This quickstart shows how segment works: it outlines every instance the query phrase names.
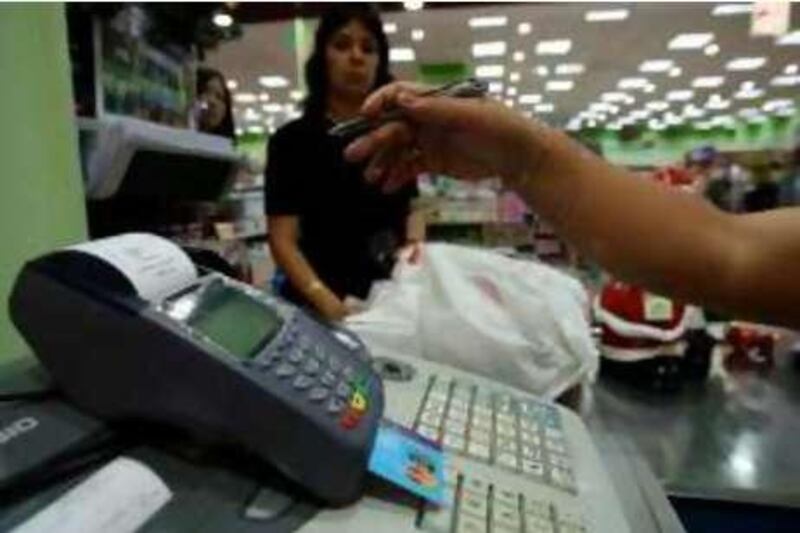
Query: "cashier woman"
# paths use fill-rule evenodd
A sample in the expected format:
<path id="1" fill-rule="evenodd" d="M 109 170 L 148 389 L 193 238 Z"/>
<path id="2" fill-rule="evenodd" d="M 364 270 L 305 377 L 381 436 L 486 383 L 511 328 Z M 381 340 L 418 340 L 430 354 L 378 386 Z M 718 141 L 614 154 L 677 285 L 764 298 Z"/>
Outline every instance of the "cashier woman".
<path id="1" fill-rule="evenodd" d="M 348 162 L 342 157 L 346 144 L 327 135 L 326 131 L 337 123 L 357 116 L 368 94 L 390 82 L 387 39 L 378 16 L 368 6 L 341 4 L 326 13 L 318 25 L 313 51 L 304 69 L 308 95 L 301 118 L 279 129 L 269 142 L 265 183 L 270 247 L 276 262 L 287 278 L 281 291 L 288 298 L 311 307 L 328 319 L 340 319 L 348 313 L 347 297 L 365 298 L 373 281 L 389 276 L 397 250 L 406 243 L 422 238 L 422 230 L 411 210 L 411 202 L 417 193 L 415 180 L 408 180 L 388 193 L 366 182 L 361 164 Z"/>
<path id="2" fill-rule="evenodd" d="M 421 87 L 400 82 L 381 89 L 367 99 L 361 113 L 374 117 L 385 107 L 399 107 L 406 119 L 389 123 L 349 144 L 344 153 L 351 162 L 367 162 L 366 179 L 389 193 L 404 188 L 423 170 L 460 177 L 467 180 L 498 175 L 582 252 L 595 259 L 617 277 L 645 286 L 657 293 L 734 314 L 738 317 L 800 328 L 800 208 L 789 208 L 743 215 L 725 213 L 698 196 L 685 194 L 647 179 L 639 179 L 582 148 L 563 133 L 524 117 L 490 99 L 460 99 L 420 96 Z"/>

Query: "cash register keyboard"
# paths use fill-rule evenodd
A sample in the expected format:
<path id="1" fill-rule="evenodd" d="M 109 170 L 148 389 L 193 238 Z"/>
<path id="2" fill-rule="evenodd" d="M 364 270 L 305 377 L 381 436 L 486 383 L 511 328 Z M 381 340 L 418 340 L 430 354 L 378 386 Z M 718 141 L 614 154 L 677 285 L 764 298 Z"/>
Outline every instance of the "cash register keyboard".
<path id="1" fill-rule="evenodd" d="M 441 444 L 445 450 L 513 472 L 571 494 L 577 494 L 574 475 L 558 412 L 554 407 L 534 400 L 519 398 L 511 394 L 490 392 L 468 382 L 431 376 L 413 428 L 422 436 Z"/>

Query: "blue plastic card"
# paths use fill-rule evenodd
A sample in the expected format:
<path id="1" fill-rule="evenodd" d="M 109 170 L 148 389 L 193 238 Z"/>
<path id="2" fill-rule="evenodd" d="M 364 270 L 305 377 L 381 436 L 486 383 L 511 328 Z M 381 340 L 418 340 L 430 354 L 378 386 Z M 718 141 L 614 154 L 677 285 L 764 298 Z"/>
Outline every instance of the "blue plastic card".
<path id="1" fill-rule="evenodd" d="M 399 425 L 389 421 L 383 420 L 379 429 L 368 467 L 371 472 L 390 482 L 403 488 L 437 505 L 442 505 L 445 500 L 444 456 L 440 448 L 434 443 Z"/>

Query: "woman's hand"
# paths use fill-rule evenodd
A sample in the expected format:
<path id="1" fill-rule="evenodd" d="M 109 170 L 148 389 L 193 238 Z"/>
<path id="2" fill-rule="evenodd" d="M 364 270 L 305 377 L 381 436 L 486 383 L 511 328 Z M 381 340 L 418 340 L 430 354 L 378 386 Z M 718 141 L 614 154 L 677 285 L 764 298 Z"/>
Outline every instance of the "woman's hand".
<path id="1" fill-rule="evenodd" d="M 352 161 L 370 161 L 365 174 L 369 181 L 380 184 L 385 191 L 395 190 L 422 172 L 440 173 L 469 180 L 500 176 L 512 185 L 520 182 L 541 159 L 546 149 L 541 139 L 546 128 L 490 99 L 465 99 L 417 96 L 427 88 L 412 84 L 399 82 L 384 87 L 369 97 L 362 108 L 362 114 L 376 119 L 384 109 L 399 108 L 406 120 L 391 122 L 354 141 L 345 149 L 345 157 Z"/>

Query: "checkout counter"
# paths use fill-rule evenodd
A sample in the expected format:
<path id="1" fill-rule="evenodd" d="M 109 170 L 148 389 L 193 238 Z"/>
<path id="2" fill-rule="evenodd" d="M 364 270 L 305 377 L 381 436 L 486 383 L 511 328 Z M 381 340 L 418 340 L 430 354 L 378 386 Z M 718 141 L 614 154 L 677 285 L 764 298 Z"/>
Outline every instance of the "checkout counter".
<path id="1" fill-rule="evenodd" d="M 153 486 L 150 496 L 159 500 L 139 525 L 141 531 L 309 532 L 346 531 L 530 531 L 572 533 L 591 531 L 679 532 L 684 531 L 647 460 L 607 419 L 589 417 L 591 434 L 575 414 L 494 382 L 428 362 L 356 350 L 362 355 L 342 355 L 359 343 L 314 324 L 270 297 L 201 268 L 201 283 L 186 279 L 165 291 L 151 292 L 148 284 L 126 283 L 112 270 L 95 260 L 115 257 L 96 248 L 78 247 L 56 255 L 59 269 L 47 261 L 31 268 L 15 297 L 17 320 L 64 389 L 81 407 L 56 395 L 0 403 L 0 420 L 8 446 L 0 447 L 5 505 L 0 512 L 0 529 L 26 531 L 28 521 L 97 479 L 117 456 L 136 460 Z M 336 500 L 331 481 L 315 479 L 306 462 L 324 469 L 329 445 L 304 461 L 292 461 L 291 450 L 215 416 L 214 395 L 197 395 L 197 412 L 182 389 L 173 396 L 137 399 L 116 393 L 128 386 L 126 374 L 105 361 L 101 364 L 115 380 L 96 391 L 86 391 L 87 357 L 118 356 L 130 379 L 151 379 L 159 360 L 148 353 L 148 371 L 138 376 L 129 356 L 135 351 L 121 340 L 115 349 L 113 335 L 132 323 L 120 317 L 104 331 L 102 305 L 141 317 L 140 335 L 172 332 L 174 352 L 186 363 L 203 360 L 205 387 L 221 384 L 221 367 L 229 378 L 274 370 L 277 378 L 292 378 L 286 365 L 271 363 L 273 352 L 284 350 L 285 363 L 294 363 L 294 345 L 309 337 L 316 344 L 297 351 L 298 358 L 328 357 L 330 351 L 364 363 L 364 375 L 379 376 L 386 404 L 372 403 L 384 416 L 446 445 L 450 464 L 447 476 L 451 505 L 435 510 L 375 479 L 365 478 L 362 497 L 349 506 L 334 508 L 323 502 Z M 271 331 L 256 351 L 234 348 L 183 314 L 182 297 L 209 286 L 212 278 L 265 307 L 280 309 L 283 327 Z M 192 157 L 166 137 L 157 142 L 142 142 L 144 128 L 104 146 L 119 158 L 95 159 L 88 189 L 100 200 L 124 190 L 137 194 L 157 187 L 157 174 L 123 146 L 139 145 L 145 160 L 176 160 L 181 168 Z M 249 444 L 249 451 L 267 450 L 261 458 L 226 446 L 206 446 L 182 433 L 156 426 L 122 427 L 106 424 L 87 412 L 111 415 L 138 410 L 164 422 L 198 423 Z M 97 318 L 85 335 L 100 335 L 107 344 L 101 355 L 86 338 L 53 324 L 68 308 L 61 305 L 36 307 L 46 293 L 78 302 L 77 292 L 89 294 L 83 318 Z M 310 424 L 306 446 L 329 441 L 347 451 L 360 450 L 369 445 L 370 431 L 360 433 L 365 440 L 343 446 L 323 420 Z M 113 491 L 97 488 L 78 507 L 94 505 L 98 513 L 136 508 L 127 501 L 114 501 Z M 90 269 L 77 268 L 93 283 L 79 283 L 64 293 L 57 277 L 77 261 L 93 265 Z M 199 154 L 225 163 L 203 167 L 224 184 L 230 176 L 231 153 Z M 15 471 L 35 451 L 40 457 L 36 475 L 17 488 L 10 481 L 22 479 Z M 300 391 L 299 381 L 269 382 L 258 376 L 259 386 L 286 405 L 287 382 Z M 47 381 L 35 365 L 19 375 L 28 377 L 10 385 L 18 390 Z M 147 260 L 147 253 L 125 243 L 119 248 L 137 260 Z M 67 364 L 56 354 L 62 341 L 69 345 Z M 227 413 L 242 414 L 232 402 L 215 413 Z M 361 426 L 368 429 L 376 423 L 371 411 Z M 7 387 L 14 369 L 0 369 Z M 466 432 L 461 440 L 449 430 L 456 425 Z M 94 284 L 114 289 L 109 297 Z M 254 398 L 251 391 L 238 397 L 244 402 Z M 288 324 L 302 324 L 293 337 Z M 267 402 L 265 412 L 273 413 L 276 404 Z M 132 178 L 140 185 L 125 185 Z"/>

